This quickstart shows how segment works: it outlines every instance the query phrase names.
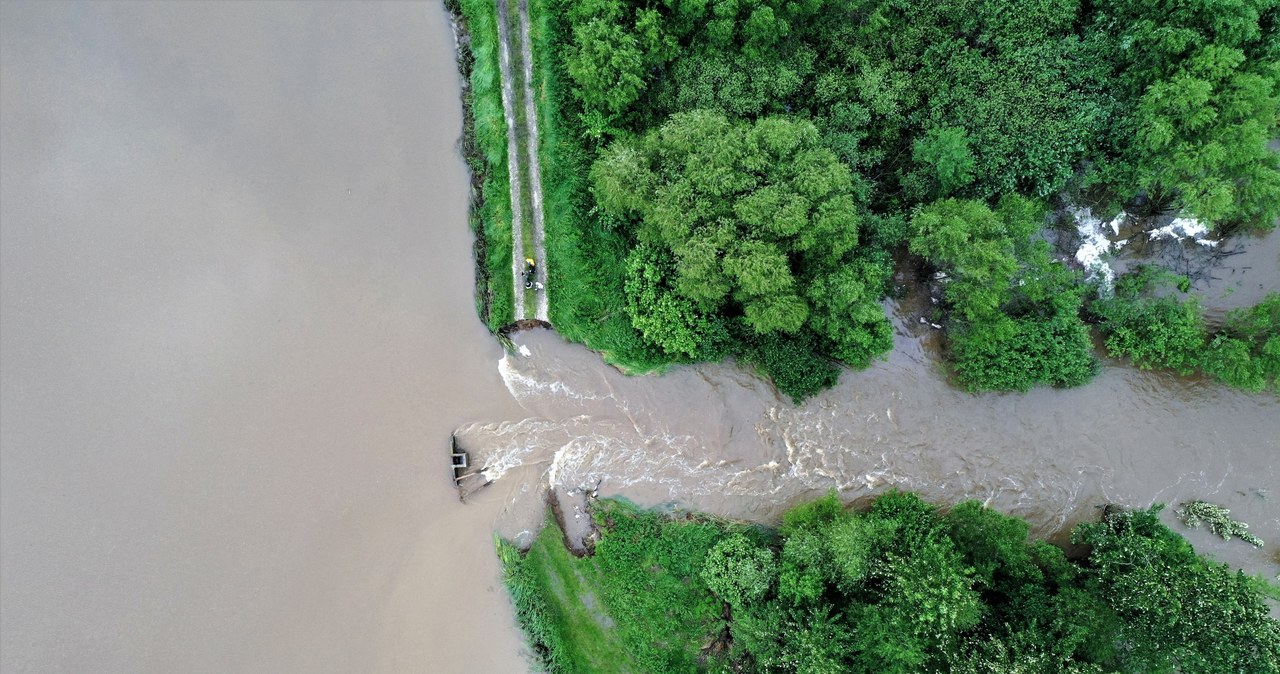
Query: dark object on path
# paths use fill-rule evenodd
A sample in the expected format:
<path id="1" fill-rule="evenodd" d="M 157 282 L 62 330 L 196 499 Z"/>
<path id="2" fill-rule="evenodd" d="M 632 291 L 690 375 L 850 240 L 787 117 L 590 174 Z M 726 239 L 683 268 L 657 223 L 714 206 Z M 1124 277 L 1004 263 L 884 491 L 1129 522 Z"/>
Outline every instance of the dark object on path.
<path id="1" fill-rule="evenodd" d="M 523 274 L 524 286 L 527 289 L 532 289 L 534 286 L 536 275 L 536 266 L 534 260 L 531 258 L 525 258 L 526 264 Z"/>

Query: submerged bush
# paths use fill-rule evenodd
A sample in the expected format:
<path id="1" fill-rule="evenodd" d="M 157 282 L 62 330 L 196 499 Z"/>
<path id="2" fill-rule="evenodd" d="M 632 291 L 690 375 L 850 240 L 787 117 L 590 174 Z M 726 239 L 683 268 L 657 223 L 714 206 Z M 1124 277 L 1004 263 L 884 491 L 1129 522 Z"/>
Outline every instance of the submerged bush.
<path id="1" fill-rule="evenodd" d="M 1202 360 L 1202 367 L 1206 373 L 1225 384 L 1248 391 L 1260 391 L 1270 388 L 1280 392 L 1276 382 L 1280 377 L 1280 293 L 1272 293 L 1255 307 L 1233 311 L 1228 314 L 1222 327 L 1212 338 Z"/>
<path id="2" fill-rule="evenodd" d="M 1248 524 L 1229 518 L 1230 510 L 1218 505 L 1199 500 L 1182 504 L 1175 512 L 1185 525 L 1192 528 L 1198 527 L 1201 523 L 1205 523 L 1211 532 L 1225 540 L 1236 537 L 1256 547 L 1261 547 L 1265 544 L 1261 539 L 1248 532 Z"/>
<path id="3" fill-rule="evenodd" d="M 1272 293 L 1256 306 L 1229 312 L 1220 328 L 1210 335 L 1200 305 L 1194 296 L 1179 299 L 1174 290 L 1185 292 L 1189 284 L 1188 280 L 1156 267 L 1144 266 L 1118 279 L 1114 296 L 1097 300 L 1089 310 L 1099 322 L 1109 355 L 1126 358 L 1142 369 L 1165 368 L 1187 376 L 1198 368 L 1221 383 L 1247 391 L 1277 390 L 1277 380 L 1280 376 L 1280 293 Z"/>

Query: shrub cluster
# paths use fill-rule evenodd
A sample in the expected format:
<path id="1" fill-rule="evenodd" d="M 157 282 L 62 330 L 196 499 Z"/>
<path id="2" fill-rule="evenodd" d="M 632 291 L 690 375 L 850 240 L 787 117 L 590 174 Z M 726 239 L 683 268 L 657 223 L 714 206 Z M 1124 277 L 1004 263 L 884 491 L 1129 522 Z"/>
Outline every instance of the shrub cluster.
<path id="1" fill-rule="evenodd" d="M 944 199 L 918 209 L 911 219 L 909 248 L 942 270 L 949 315 L 947 329 L 955 371 L 959 382 L 971 391 L 990 390 L 1025 391 L 1037 385 L 1074 386 L 1088 382 L 1098 370 L 1087 328 L 1080 317 L 1084 290 L 1078 275 L 1050 258 L 1047 243 L 1030 239 L 1044 222 L 1044 210 L 1031 200 L 1016 196 L 1005 197 L 994 211 L 980 201 Z"/>
<path id="2" fill-rule="evenodd" d="M 1185 290 L 1187 281 L 1155 267 L 1141 267 L 1117 280 L 1115 295 L 1093 303 L 1090 310 L 1100 323 L 1108 352 L 1115 357 L 1129 358 L 1134 364 L 1144 369 L 1163 368 L 1187 375 L 1199 369 L 1222 383 L 1248 391 L 1276 390 L 1280 369 L 1280 293 L 1272 293 L 1256 306 L 1229 312 L 1218 330 L 1209 330 L 1198 302 L 1193 296 L 1179 297 L 1174 289 Z"/>
<path id="3" fill-rule="evenodd" d="M 878 498 L 865 513 L 845 510 L 834 494 L 789 511 L 776 531 L 686 516 L 669 517 L 606 501 L 597 514 L 604 533 L 593 557 L 574 561 L 563 577 L 595 579 L 589 591 L 616 624 L 591 640 L 597 646 L 616 640 L 624 651 L 612 660 L 646 672 L 893 673 L 934 672 L 1181 672 L 1199 674 L 1280 672 L 1280 623 L 1271 618 L 1262 593 L 1274 591 L 1269 585 L 1198 555 L 1184 539 L 1160 524 L 1157 508 L 1133 511 L 1108 508 L 1101 521 L 1079 525 L 1071 540 L 1089 551 L 1082 559 L 1068 559 L 1059 547 L 1028 539 L 1028 524 L 969 501 L 943 513 L 911 493 L 891 492 Z M 550 672 L 590 671 L 578 663 L 543 660 Z M 542 565 L 546 550 L 537 546 L 518 565 Z M 571 631 L 553 633 L 552 644 L 575 637 Z M 564 583 L 546 582 L 541 591 L 552 595 Z"/>

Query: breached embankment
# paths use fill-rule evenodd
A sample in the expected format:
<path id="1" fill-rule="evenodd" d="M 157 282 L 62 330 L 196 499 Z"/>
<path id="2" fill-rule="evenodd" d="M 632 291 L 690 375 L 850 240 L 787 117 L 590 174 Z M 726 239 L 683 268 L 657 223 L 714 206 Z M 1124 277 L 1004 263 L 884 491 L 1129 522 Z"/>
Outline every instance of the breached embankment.
<path id="1" fill-rule="evenodd" d="M 933 331 L 919 329 L 911 315 L 897 315 L 898 345 L 887 361 L 860 372 L 845 372 L 839 385 L 797 408 L 780 400 L 768 385 L 730 364 L 678 367 L 662 376 L 628 377 L 602 363 L 599 356 L 543 330 L 513 334 L 516 348 L 497 363 L 505 384 L 530 417 L 518 422 L 464 425 L 455 432 L 489 482 L 508 485 L 500 493 L 512 510 L 540 511 L 546 488 L 555 489 L 561 512 L 578 515 L 586 494 L 626 497 L 645 505 L 671 504 L 735 519 L 772 523 L 788 506 L 835 488 L 849 502 L 896 487 L 916 491 L 932 502 L 945 503 L 973 498 L 1030 521 L 1038 535 L 1053 536 L 1096 514 L 1096 507 L 1111 502 L 1135 506 L 1204 497 L 1225 504 L 1265 539 L 1280 536 L 1280 515 L 1268 499 L 1280 481 L 1272 456 L 1280 447 L 1280 399 L 1237 392 L 1203 381 L 1112 366 L 1087 387 L 1068 390 L 1035 390 L 1025 395 L 970 395 L 952 388 L 924 342 Z M 1263 553 L 1229 547 L 1213 554 L 1258 571 L 1277 566 Z M 1197 545 L 1218 546 L 1211 537 L 1190 533 Z M 577 517 L 561 515 L 563 525 L 572 529 Z"/>

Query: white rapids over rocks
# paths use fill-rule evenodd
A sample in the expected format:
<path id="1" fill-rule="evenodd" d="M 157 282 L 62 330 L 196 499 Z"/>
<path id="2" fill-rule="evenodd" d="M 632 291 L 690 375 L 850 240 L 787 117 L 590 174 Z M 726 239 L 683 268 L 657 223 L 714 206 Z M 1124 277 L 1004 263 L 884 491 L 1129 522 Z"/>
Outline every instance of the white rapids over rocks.
<path id="1" fill-rule="evenodd" d="M 1220 241 L 1207 238 L 1211 228 L 1204 223 L 1192 217 L 1180 217 L 1174 219 L 1167 225 L 1148 231 L 1148 236 L 1152 239 L 1193 239 L 1197 244 L 1206 246 L 1215 247 L 1219 245 Z"/>
<path id="2" fill-rule="evenodd" d="M 1139 221 L 1123 210 L 1106 221 L 1094 215 L 1090 207 L 1071 205 L 1064 209 L 1074 223 L 1080 241 L 1073 258 L 1084 269 L 1086 280 L 1100 282 L 1100 292 L 1105 295 L 1113 291 L 1116 272 L 1111 262 L 1114 257 L 1133 237 L 1118 239 L 1122 227 Z M 1199 246 L 1216 247 L 1222 242 L 1209 238 L 1211 231 L 1210 226 L 1191 216 L 1175 217 L 1165 225 L 1136 233 L 1145 235 L 1149 241 L 1170 240 L 1190 240 Z"/>

